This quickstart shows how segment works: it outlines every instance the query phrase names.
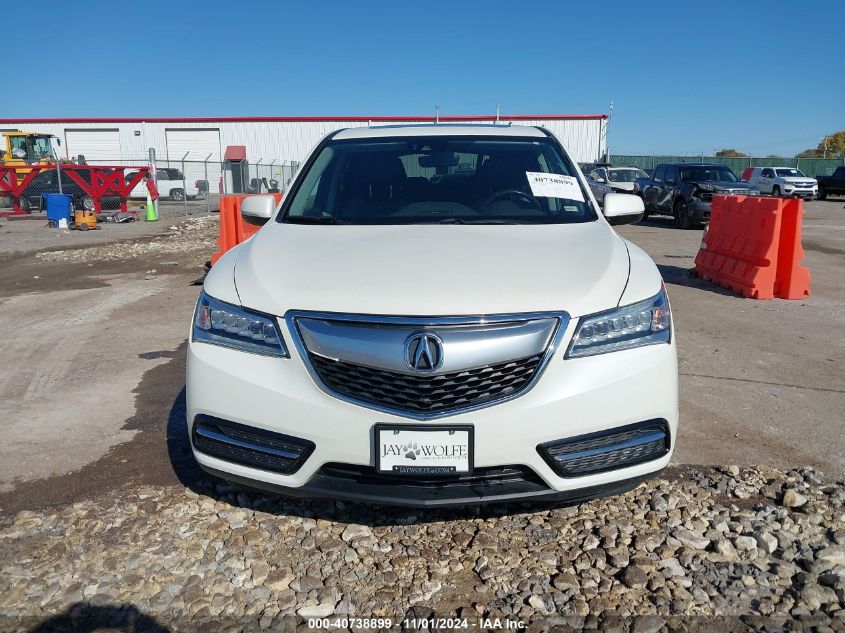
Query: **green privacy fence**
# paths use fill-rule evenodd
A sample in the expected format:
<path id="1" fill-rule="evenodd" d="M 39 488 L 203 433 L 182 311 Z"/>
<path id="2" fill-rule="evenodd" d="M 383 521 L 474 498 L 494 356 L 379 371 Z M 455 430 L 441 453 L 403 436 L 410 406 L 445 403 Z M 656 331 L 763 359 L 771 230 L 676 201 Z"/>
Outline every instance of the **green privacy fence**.
<path id="1" fill-rule="evenodd" d="M 826 159 L 820 158 L 792 158 L 746 157 L 730 158 L 705 156 L 612 155 L 609 160 L 612 165 L 637 167 L 650 172 L 658 163 L 673 162 L 702 162 L 723 164 L 731 168 L 737 176 L 741 176 L 744 169 L 748 167 L 761 166 L 796 167 L 808 176 L 813 177 L 832 174 L 836 167 L 845 165 L 845 158 Z"/>

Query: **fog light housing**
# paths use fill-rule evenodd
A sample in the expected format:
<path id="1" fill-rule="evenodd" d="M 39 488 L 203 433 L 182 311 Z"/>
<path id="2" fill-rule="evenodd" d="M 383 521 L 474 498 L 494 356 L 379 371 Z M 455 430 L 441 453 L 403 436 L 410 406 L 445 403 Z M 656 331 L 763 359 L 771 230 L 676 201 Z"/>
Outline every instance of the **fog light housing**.
<path id="1" fill-rule="evenodd" d="M 635 424 L 542 444 L 537 447 L 538 452 L 555 473 L 562 477 L 577 477 L 605 472 L 633 466 L 658 459 L 668 454 L 671 447 L 671 440 L 668 422 L 663 419 L 655 419 Z"/>

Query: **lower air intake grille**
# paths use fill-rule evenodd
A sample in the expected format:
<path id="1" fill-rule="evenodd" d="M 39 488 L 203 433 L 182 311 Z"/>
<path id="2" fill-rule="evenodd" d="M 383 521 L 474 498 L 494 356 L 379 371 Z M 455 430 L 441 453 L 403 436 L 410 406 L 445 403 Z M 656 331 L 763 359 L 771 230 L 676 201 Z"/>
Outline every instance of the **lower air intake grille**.
<path id="1" fill-rule="evenodd" d="M 197 451 L 226 461 L 260 469 L 285 474 L 291 474 L 297 471 L 316 446 L 309 441 L 208 416 L 197 416 L 194 423 L 192 437 L 193 446 Z"/>
<path id="2" fill-rule="evenodd" d="M 330 359 L 313 354 L 309 354 L 312 365 L 324 384 L 338 394 L 363 402 L 415 414 L 430 414 L 443 413 L 506 398 L 518 393 L 530 383 L 542 360 L 541 355 L 459 372 L 428 376 L 413 376 Z"/>
<path id="3" fill-rule="evenodd" d="M 562 477 L 575 477 L 604 472 L 632 466 L 657 459 L 667 454 L 670 449 L 670 436 L 668 424 L 665 420 L 652 420 L 645 422 L 559 441 L 551 442 L 538 446 L 538 451 L 554 471 Z"/>

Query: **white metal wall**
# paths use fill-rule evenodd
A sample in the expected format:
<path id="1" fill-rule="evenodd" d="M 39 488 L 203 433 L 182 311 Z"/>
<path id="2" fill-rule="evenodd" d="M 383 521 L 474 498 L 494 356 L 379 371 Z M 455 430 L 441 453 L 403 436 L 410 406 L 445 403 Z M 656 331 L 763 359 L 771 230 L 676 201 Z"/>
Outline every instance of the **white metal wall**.
<path id="1" fill-rule="evenodd" d="M 87 163 L 107 165 L 114 164 L 120 164 L 123 154 L 121 148 L 120 132 L 118 128 L 82 128 L 66 129 L 63 137 L 65 141 L 64 154 L 74 158 L 84 156 Z"/>
<path id="2" fill-rule="evenodd" d="M 155 148 L 158 158 L 167 157 L 167 134 L 169 130 L 219 130 L 219 142 L 222 150 L 231 145 L 245 145 L 250 163 L 277 161 L 302 161 L 314 144 L 331 131 L 348 127 L 367 126 L 368 122 L 335 120 L 331 121 L 230 121 L 200 122 L 187 120 L 182 122 L 165 122 L 145 123 L 139 122 L 33 123 L 3 122 L 4 128 L 15 128 L 26 131 L 47 132 L 64 139 L 68 131 L 78 129 L 115 128 L 119 129 L 119 142 L 124 161 L 144 161 L 150 147 Z M 537 119 L 514 121 L 513 125 L 536 125 L 546 127 L 559 138 L 576 161 L 583 162 L 596 160 L 605 152 L 605 119 Z M 203 161 L 208 153 L 207 148 L 199 147 L 188 155 L 188 160 Z M 66 143 L 57 153 L 70 157 Z M 385 124 L 373 119 L 372 125 Z M 503 118 L 502 123 L 509 122 Z"/>

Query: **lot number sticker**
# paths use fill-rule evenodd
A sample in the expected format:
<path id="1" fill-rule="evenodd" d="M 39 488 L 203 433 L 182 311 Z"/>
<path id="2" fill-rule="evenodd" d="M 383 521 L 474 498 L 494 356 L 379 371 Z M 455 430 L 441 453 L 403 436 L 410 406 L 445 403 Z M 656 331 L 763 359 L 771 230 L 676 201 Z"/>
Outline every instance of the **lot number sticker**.
<path id="1" fill-rule="evenodd" d="M 532 194 L 536 197 L 548 197 L 568 199 L 584 202 L 583 194 L 575 177 L 557 174 L 553 174 L 540 172 L 526 172 L 526 174 Z"/>

